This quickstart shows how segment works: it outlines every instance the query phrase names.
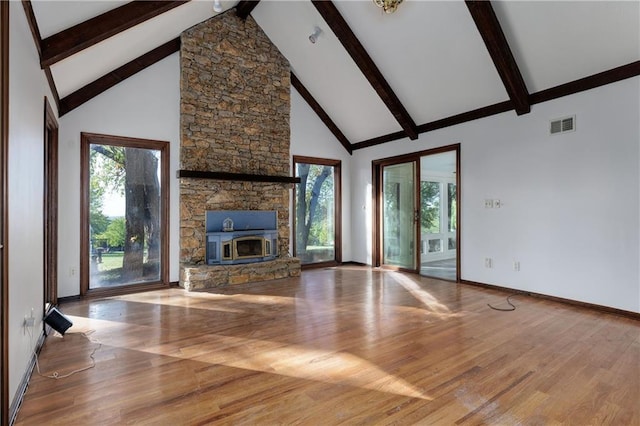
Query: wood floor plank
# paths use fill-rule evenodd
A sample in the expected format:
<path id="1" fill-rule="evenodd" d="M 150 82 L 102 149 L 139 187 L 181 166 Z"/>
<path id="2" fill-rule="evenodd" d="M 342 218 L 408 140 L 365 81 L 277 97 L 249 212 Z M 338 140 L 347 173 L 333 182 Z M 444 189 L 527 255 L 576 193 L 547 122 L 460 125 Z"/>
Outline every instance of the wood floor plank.
<path id="1" fill-rule="evenodd" d="M 310 425 L 367 424 L 500 424 L 640 424 L 640 323 L 631 319 L 521 295 L 512 298 L 516 311 L 498 312 L 486 306 L 504 304 L 506 293 L 367 267 L 341 267 L 306 271 L 298 278 L 232 286 L 204 292 L 189 293 L 176 288 L 122 296 L 70 302 L 60 307 L 75 323 L 64 337 L 49 336 L 40 356 L 41 371 L 65 373 L 90 365 L 94 349 L 95 367 L 57 381 L 33 374 L 15 425 L 116 425 L 296 424 Z"/>

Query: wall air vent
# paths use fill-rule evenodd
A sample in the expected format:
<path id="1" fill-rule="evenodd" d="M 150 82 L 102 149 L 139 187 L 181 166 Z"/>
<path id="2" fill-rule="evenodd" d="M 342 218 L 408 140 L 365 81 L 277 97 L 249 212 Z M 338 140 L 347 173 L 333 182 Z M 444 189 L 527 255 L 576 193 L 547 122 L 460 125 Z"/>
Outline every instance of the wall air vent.
<path id="1" fill-rule="evenodd" d="M 569 116 L 571 117 L 566 117 L 558 119 L 555 119 L 550 122 L 550 133 L 551 135 L 568 132 L 575 131 L 575 116 Z"/>

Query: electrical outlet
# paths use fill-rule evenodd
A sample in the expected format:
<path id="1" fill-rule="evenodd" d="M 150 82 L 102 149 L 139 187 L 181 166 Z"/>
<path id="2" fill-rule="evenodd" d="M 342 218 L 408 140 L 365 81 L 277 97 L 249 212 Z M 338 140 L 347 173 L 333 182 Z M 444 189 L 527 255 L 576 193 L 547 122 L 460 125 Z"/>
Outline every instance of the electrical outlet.
<path id="1" fill-rule="evenodd" d="M 490 258 L 485 258 L 485 268 L 492 268 L 492 259 Z"/>
<path id="2" fill-rule="evenodd" d="M 513 270 L 516 271 L 520 271 L 520 262 L 518 261 L 514 261 L 513 264 Z"/>
<path id="3" fill-rule="evenodd" d="M 76 275 L 76 268 L 72 267 L 70 267 L 69 270 L 69 276 L 73 277 L 74 276 Z"/>
<path id="4" fill-rule="evenodd" d="M 485 199 L 485 208 L 488 209 L 493 208 L 494 206 L 494 200 L 492 199 Z"/>
<path id="5" fill-rule="evenodd" d="M 24 327 L 34 327 L 35 325 L 35 323 L 34 308 L 31 308 L 31 311 L 29 315 L 25 315 L 24 321 L 23 324 Z"/>
<path id="6" fill-rule="evenodd" d="M 502 203 L 500 199 L 494 199 L 493 202 L 493 208 L 497 208 L 497 209 L 502 207 Z"/>

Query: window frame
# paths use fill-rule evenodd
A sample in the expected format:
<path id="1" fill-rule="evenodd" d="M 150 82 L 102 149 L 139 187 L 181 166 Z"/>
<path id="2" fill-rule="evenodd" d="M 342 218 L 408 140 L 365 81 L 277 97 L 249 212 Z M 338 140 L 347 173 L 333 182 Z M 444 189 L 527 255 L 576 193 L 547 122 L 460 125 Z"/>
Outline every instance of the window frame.
<path id="1" fill-rule="evenodd" d="M 334 172 L 334 260 L 305 264 L 301 265 L 302 269 L 306 269 L 340 265 L 342 262 L 342 202 L 341 179 L 341 160 L 293 155 L 293 175 L 297 176 L 297 164 L 307 164 L 325 166 L 333 166 Z M 294 188 L 292 199 L 292 237 L 293 245 L 292 250 L 294 257 L 297 253 L 297 240 L 296 219 L 297 215 L 296 208 L 296 188 Z"/>
<path id="2" fill-rule="evenodd" d="M 170 284 L 169 279 L 169 166 L 169 142 L 163 141 L 97 134 L 82 132 L 80 148 L 81 154 L 81 170 L 80 240 L 80 296 L 95 295 L 103 296 L 125 294 L 133 292 L 163 288 L 167 288 Z M 90 258 L 89 254 L 90 222 L 89 208 L 90 196 L 90 172 L 89 168 L 90 148 L 92 144 L 119 146 L 130 148 L 152 149 L 160 152 L 160 210 L 161 250 L 160 257 L 161 261 L 159 281 L 129 284 L 113 287 L 107 287 L 91 289 L 89 281 Z"/>

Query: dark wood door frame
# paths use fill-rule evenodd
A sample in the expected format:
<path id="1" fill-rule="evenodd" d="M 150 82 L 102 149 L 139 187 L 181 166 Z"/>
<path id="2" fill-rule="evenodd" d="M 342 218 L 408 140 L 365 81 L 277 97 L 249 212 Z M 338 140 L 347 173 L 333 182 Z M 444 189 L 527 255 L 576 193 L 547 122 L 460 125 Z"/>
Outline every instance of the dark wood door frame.
<path id="1" fill-rule="evenodd" d="M 45 311 L 48 306 L 57 306 L 57 265 L 58 259 L 57 255 L 58 233 L 58 124 L 52 109 L 45 96 L 44 109 L 44 206 L 44 278 L 43 286 Z"/>
<path id="2" fill-rule="evenodd" d="M 461 199 L 460 144 L 454 144 L 418 152 L 401 155 L 372 161 L 372 194 L 373 216 L 372 221 L 373 225 L 372 230 L 372 263 L 374 267 L 384 266 L 382 263 L 382 235 L 381 231 L 382 209 L 382 170 L 386 166 L 414 161 L 417 165 L 415 174 L 417 177 L 416 182 L 419 182 L 420 172 L 420 158 L 424 156 L 454 151 L 456 155 L 456 201 L 457 205 L 456 214 L 457 229 L 456 232 L 456 281 L 459 282 L 461 278 L 461 273 L 460 269 L 461 263 L 460 255 L 461 249 Z M 415 250 L 417 270 L 408 270 L 408 272 L 419 272 L 419 250 Z M 416 226 L 416 248 L 420 242 L 420 233 L 419 226 Z M 416 202 L 416 208 L 419 209 L 419 199 Z M 420 190 L 416 189 L 416 197 L 419 198 L 418 194 Z M 407 270 L 400 268 L 390 268 L 392 269 Z"/>
<path id="3" fill-rule="evenodd" d="M 0 425 L 5 426 L 9 424 L 9 370 L 8 350 L 9 334 L 8 324 L 9 320 L 8 285 L 8 174 L 8 139 L 9 117 L 8 111 L 9 103 L 9 2 L 1 1 L 0 6 L 0 250 L 1 254 L 0 259 L 0 365 Z"/>

